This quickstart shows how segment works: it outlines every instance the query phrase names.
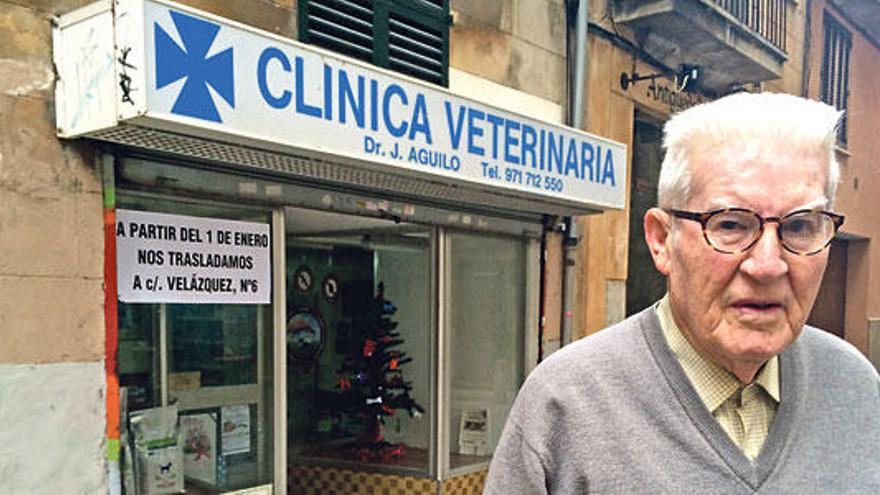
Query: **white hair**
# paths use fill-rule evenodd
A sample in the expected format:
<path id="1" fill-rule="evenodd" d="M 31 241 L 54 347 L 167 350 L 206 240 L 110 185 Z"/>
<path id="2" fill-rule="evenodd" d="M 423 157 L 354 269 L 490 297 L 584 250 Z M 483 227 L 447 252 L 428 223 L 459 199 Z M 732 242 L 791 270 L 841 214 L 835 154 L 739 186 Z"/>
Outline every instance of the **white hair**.
<path id="1" fill-rule="evenodd" d="M 812 150 L 827 157 L 827 168 L 825 194 L 829 207 L 834 200 L 840 173 L 834 149 L 837 127 L 842 113 L 827 104 L 787 94 L 769 93 L 743 93 L 730 95 L 714 101 L 692 107 L 673 116 L 664 126 L 664 145 L 666 152 L 661 168 L 658 187 L 658 205 L 665 208 L 684 208 L 690 196 L 692 168 L 689 160 L 694 151 L 707 149 L 714 144 L 757 137 L 760 145 L 772 145 Z"/>

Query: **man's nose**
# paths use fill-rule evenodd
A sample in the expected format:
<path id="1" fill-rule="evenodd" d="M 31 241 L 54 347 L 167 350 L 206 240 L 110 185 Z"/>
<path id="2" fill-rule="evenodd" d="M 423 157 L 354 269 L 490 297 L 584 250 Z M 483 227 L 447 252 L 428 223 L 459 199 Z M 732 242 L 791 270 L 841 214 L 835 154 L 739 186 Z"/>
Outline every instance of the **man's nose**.
<path id="1" fill-rule="evenodd" d="M 783 258 L 784 249 L 778 235 L 778 224 L 769 223 L 764 226 L 762 234 L 754 246 L 748 251 L 747 256 L 741 265 L 741 270 L 754 279 L 763 280 L 776 278 L 788 273 L 788 264 Z"/>

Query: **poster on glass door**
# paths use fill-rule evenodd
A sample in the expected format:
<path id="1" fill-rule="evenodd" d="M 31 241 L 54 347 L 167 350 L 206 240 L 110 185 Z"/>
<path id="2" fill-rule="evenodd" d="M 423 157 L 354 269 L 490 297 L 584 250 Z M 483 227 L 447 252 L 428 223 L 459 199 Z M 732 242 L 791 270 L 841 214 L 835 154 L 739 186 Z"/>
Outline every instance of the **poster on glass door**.
<path id="1" fill-rule="evenodd" d="M 197 217 L 128 210 L 116 210 L 117 279 L 119 300 L 128 303 L 178 303 L 269 304 L 271 298 L 270 229 L 268 224 Z"/>

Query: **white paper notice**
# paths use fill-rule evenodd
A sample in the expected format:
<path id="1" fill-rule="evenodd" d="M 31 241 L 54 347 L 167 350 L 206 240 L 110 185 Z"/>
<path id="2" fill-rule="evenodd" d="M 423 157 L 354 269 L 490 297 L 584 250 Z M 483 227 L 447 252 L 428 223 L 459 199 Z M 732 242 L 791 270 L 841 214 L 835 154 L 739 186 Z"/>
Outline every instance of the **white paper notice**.
<path id="1" fill-rule="evenodd" d="M 221 408 L 222 434 L 222 451 L 224 455 L 227 455 L 250 452 L 250 409 L 248 405 L 235 405 Z"/>
<path id="2" fill-rule="evenodd" d="M 119 299 L 124 302 L 259 304 L 269 304 L 271 298 L 270 229 L 268 224 L 155 213 L 129 210 L 116 210 L 116 229 L 118 285 Z"/>
<path id="3" fill-rule="evenodd" d="M 488 409 L 474 409 L 472 410 L 463 410 L 461 418 L 459 437 L 459 453 L 463 454 L 478 455 L 487 455 L 489 424 Z"/>

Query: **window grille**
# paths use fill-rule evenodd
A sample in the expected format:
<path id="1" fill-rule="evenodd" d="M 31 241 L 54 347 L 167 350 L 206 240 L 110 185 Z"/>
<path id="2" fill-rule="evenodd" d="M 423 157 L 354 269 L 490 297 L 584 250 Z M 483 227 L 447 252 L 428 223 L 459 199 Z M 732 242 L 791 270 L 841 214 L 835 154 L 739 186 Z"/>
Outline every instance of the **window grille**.
<path id="1" fill-rule="evenodd" d="M 838 132 L 837 142 L 844 147 L 847 143 L 847 119 L 849 88 L 849 66 L 852 43 L 851 35 L 848 30 L 826 13 L 823 23 L 824 33 L 824 48 L 820 79 L 820 96 L 821 100 L 844 112 Z"/>
<path id="2" fill-rule="evenodd" d="M 299 5 L 300 40 L 316 45 L 424 80 L 443 86 L 448 86 L 448 48 L 450 17 L 449 12 L 449 0 L 302 0 Z"/>

